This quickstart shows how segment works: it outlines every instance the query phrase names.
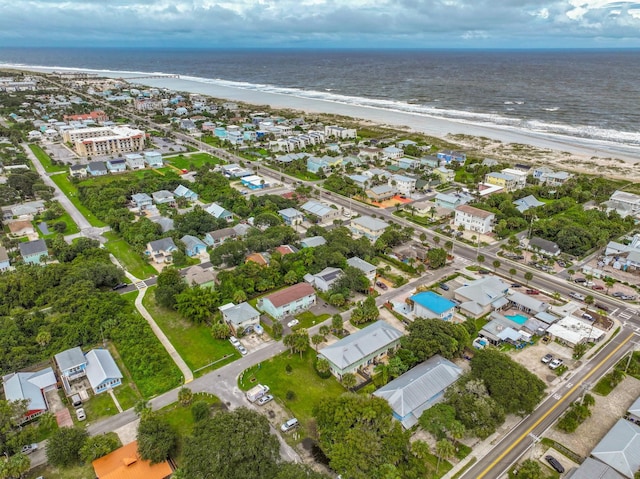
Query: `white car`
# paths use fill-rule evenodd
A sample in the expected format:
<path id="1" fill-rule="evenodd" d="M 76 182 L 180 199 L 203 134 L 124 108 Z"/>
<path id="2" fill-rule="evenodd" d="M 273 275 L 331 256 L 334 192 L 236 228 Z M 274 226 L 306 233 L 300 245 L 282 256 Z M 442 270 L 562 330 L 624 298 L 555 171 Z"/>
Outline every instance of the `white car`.
<path id="1" fill-rule="evenodd" d="M 289 327 L 293 327 L 299 324 L 299 321 L 296 319 L 294 319 L 287 323 L 288 328 Z"/>
<path id="2" fill-rule="evenodd" d="M 270 394 L 266 394 L 257 401 L 257 404 L 261 406 L 271 401 L 274 397 Z"/>
<path id="3" fill-rule="evenodd" d="M 246 355 L 248 353 L 247 349 L 243 346 L 242 345 L 238 345 L 237 348 L 239 352 L 243 355 Z"/>
<path id="4" fill-rule="evenodd" d="M 286 432 L 287 432 L 295 428 L 299 425 L 298 420 L 295 418 L 291 418 L 281 425 L 281 431 Z"/>
<path id="5" fill-rule="evenodd" d="M 561 366 L 563 364 L 563 360 L 561 359 L 555 358 L 557 359 L 553 359 L 549 364 L 549 368 L 554 370 Z"/>
<path id="6" fill-rule="evenodd" d="M 83 408 L 79 408 L 76 410 L 76 414 L 78 421 L 82 421 L 86 420 L 86 414 L 84 409 Z"/>
<path id="7" fill-rule="evenodd" d="M 237 347 L 240 343 L 238 339 L 234 336 L 230 336 L 229 339 L 229 340 L 232 345 Z"/>

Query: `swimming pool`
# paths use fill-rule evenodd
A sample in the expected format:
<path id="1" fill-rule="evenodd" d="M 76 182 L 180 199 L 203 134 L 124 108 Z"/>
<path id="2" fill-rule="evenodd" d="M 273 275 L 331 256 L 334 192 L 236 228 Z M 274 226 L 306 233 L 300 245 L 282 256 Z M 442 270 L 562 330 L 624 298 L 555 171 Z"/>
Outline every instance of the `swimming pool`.
<path id="1" fill-rule="evenodd" d="M 528 319 L 526 316 L 520 314 L 517 314 L 513 315 L 505 315 L 505 317 L 521 325 L 525 323 Z"/>

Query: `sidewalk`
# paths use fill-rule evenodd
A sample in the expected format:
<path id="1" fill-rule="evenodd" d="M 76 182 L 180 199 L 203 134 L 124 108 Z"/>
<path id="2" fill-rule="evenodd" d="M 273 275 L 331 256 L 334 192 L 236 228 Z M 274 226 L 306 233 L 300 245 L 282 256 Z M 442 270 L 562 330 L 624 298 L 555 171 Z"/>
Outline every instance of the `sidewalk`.
<path id="1" fill-rule="evenodd" d="M 135 306 L 140 313 L 147 321 L 151 327 L 154 333 L 181 371 L 184 377 L 184 383 L 186 384 L 193 381 L 194 377 L 192 372 L 178 353 L 164 333 L 157 324 L 153 318 L 143 305 L 142 301 L 148 289 L 144 288 L 139 290 L 138 295 L 135 300 Z"/>

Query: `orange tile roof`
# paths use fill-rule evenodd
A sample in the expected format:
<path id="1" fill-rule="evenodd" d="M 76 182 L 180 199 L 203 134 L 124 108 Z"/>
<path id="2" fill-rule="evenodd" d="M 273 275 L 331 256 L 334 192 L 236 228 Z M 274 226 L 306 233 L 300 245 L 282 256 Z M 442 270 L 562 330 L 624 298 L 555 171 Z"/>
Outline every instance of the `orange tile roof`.
<path id="1" fill-rule="evenodd" d="M 92 464 L 96 475 L 98 479 L 164 479 L 169 477 L 173 472 L 171 467 L 167 461 L 157 464 L 152 464 L 148 461 L 142 460 L 139 455 L 137 449 L 137 441 L 134 441 L 101 458 L 95 460 Z"/>

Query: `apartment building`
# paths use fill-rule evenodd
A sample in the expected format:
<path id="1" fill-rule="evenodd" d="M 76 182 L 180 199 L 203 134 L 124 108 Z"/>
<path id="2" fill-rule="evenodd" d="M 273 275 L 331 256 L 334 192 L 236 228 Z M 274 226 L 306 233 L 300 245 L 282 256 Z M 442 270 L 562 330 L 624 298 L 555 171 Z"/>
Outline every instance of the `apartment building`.
<path id="1" fill-rule="evenodd" d="M 79 156 L 103 156 L 138 151 L 142 151 L 145 146 L 145 132 L 141 130 L 135 129 L 126 126 L 108 127 L 87 128 L 63 131 L 63 141 L 72 144 L 74 149 Z"/>
<path id="2" fill-rule="evenodd" d="M 461 225 L 464 226 L 465 230 L 477 232 L 483 234 L 491 232 L 493 227 L 493 223 L 495 216 L 493 213 L 467 205 L 459 205 L 455 210 L 454 225 L 457 227 Z"/>

